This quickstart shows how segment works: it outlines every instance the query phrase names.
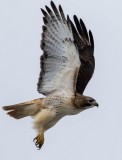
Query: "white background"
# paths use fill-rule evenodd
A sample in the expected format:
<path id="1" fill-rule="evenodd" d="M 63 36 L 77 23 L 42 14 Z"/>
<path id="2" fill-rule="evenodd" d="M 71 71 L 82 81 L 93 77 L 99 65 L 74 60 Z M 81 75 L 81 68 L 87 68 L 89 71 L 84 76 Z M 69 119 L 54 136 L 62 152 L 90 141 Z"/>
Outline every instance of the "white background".
<path id="1" fill-rule="evenodd" d="M 32 128 L 32 118 L 25 118 L 21 120 L 16 120 L 6 115 L 1 106 L 18 103 L 37 98 L 42 96 L 36 91 L 38 78 L 40 70 L 39 58 L 42 53 L 39 47 L 42 29 L 41 30 L 42 23 L 42 15 L 40 11 L 41 6 L 43 9 L 45 5 L 49 5 L 50 1 L 48 0 L 23 0 L 19 1 L 15 0 L 1 0 L 0 9 L 0 107 L 0 159 L 4 160 L 63 160 L 67 159 L 74 160 L 122 160 L 122 77 L 122 2 L 119 0 L 62 0 L 55 0 L 56 5 L 61 4 L 66 14 L 69 14 L 71 18 L 75 14 L 83 19 L 88 29 L 91 29 L 93 33 L 95 41 L 95 49 L 96 67 L 94 76 L 87 87 L 84 94 L 94 97 L 99 103 L 100 107 L 87 110 L 78 115 L 64 118 L 55 126 L 45 133 L 45 143 L 40 151 L 37 150 L 32 140 L 36 136 L 36 132 Z"/>

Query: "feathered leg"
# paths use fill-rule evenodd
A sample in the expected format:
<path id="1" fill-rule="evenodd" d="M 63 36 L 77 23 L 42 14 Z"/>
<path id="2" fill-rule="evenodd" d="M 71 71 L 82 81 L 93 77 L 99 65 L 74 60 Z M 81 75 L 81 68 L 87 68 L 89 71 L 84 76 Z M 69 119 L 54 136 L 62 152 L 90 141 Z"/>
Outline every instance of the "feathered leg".
<path id="1" fill-rule="evenodd" d="M 54 113 L 51 109 L 50 111 L 50 108 L 46 108 L 48 109 L 42 109 L 41 112 L 39 112 L 36 116 L 35 114 L 34 121 L 34 127 L 37 131 L 38 133 L 37 137 L 34 138 L 34 140 L 35 144 L 38 149 L 42 149 L 41 148 L 44 143 L 44 132 L 50 128 L 51 126 L 50 124 L 52 120 L 55 116 L 55 111 Z"/>

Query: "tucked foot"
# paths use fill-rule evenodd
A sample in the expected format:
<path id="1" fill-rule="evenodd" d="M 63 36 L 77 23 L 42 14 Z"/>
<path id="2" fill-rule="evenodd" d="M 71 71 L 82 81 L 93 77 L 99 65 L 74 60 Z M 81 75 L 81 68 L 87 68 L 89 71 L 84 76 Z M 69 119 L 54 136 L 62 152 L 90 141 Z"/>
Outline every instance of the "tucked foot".
<path id="1" fill-rule="evenodd" d="M 40 150 L 44 142 L 44 135 L 38 135 L 38 136 L 33 139 L 35 140 L 33 140 L 38 150 Z"/>

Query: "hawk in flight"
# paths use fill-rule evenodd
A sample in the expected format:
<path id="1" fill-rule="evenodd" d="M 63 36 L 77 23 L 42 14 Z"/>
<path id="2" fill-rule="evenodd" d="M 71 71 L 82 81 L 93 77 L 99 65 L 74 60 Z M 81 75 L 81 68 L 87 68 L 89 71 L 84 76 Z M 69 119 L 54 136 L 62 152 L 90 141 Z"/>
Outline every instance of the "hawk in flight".
<path id="1" fill-rule="evenodd" d="M 26 102 L 9 106 L 4 106 L 3 109 L 7 111 L 7 114 L 14 118 L 19 119 L 23 118 L 27 116 L 32 116 L 34 120 L 34 127 L 38 133 L 34 141 L 37 148 L 40 149 L 44 142 L 44 132 L 55 125 L 61 118 L 67 115 L 73 115 L 77 114 L 86 109 L 91 108 L 98 105 L 95 99 L 88 96 L 83 95 L 84 90 L 92 76 L 94 71 L 95 66 L 94 51 L 94 42 L 91 30 L 88 32 L 82 19 L 78 19 L 76 15 L 74 15 L 74 24 L 67 15 L 67 19 L 60 4 L 58 8 L 57 8 L 52 0 L 51 2 L 51 8 L 45 5 L 45 10 L 41 9 L 44 16 L 43 18 L 44 24 L 42 27 L 42 37 L 40 46 L 43 52 L 40 60 L 41 70 L 38 82 L 37 87 L 38 92 L 46 96 L 45 98 L 41 98 Z"/>

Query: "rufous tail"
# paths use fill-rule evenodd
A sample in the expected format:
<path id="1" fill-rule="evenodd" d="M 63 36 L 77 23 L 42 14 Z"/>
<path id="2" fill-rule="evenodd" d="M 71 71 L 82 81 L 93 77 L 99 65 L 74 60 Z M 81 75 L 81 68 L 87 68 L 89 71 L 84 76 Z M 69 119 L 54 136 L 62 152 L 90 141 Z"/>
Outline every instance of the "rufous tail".
<path id="1" fill-rule="evenodd" d="M 14 118 L 19 119 L 23 118 L 27 116 L 33 116 L 38 113 L 41 109 L 42 105 L 41 106 L 42 102 L 42 99 L 44 98 L 39 98 L 41 99 L 38 99 L 30 101 L 23 103 L 13 105 L 9 106 L 5 106 L 2 108 L 6 111 L 8 111 L 7 114 Z"/>

